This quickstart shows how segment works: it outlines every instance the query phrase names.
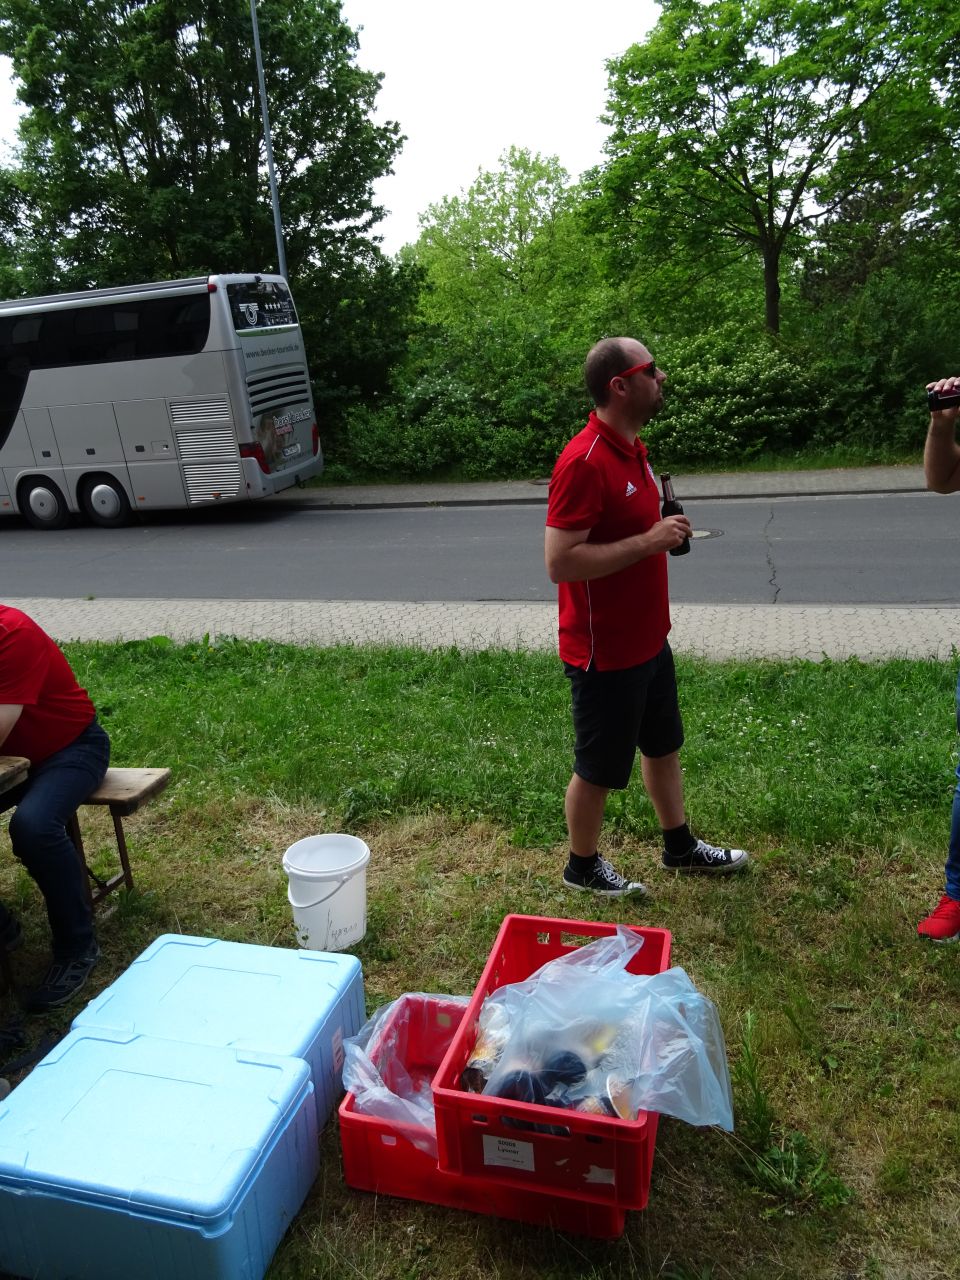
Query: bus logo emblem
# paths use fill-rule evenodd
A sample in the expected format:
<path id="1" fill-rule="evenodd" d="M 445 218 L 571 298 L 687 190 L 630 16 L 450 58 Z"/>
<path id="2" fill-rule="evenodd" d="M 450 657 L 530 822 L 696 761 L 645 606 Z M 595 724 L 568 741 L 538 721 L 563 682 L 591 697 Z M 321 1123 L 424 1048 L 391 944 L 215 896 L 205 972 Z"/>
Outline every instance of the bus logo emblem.
<path id="1" fill-rule="evenodd" d="M 242 308 L 245 319 L 250 326 L 256 326 L 259 312 L 259 306 L 255 303 L 243 303 Z"/>

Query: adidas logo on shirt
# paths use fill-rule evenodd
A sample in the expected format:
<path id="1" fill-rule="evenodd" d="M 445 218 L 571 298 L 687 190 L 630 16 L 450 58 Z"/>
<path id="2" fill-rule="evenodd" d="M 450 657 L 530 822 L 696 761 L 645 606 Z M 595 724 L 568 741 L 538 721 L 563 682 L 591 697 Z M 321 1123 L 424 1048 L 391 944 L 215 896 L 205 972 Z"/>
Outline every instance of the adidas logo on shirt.
<path id="1" fill-rule="evenodd" d="M 626 485 L 625 496 L 628 497 L 632 496 L 636 491 L 636 487 L 632 482 L 628 481 Z"/>

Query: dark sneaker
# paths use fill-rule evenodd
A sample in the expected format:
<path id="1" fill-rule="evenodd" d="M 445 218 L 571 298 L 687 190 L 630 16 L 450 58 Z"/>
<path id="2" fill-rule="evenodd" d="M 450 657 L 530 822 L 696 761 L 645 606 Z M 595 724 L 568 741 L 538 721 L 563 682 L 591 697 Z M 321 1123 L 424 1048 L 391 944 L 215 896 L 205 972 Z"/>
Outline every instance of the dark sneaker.
<path id="1" fill-rule="evenodd" d="M 23 944 L 23 932 L 19 921 L 12 915 L 8 915 L 0 930 L 0 950 L 7 953 L 13 952 Z"/>
<path id="2" fill-rule="evenodd" d="M 617 897 L 646 894 L 646 888 L 641 882 L 630 882 L 623 876 L 619 874 L 607 860 L 600 857 L 591 871 L 584 875 L 566 866 L 563 875 L 563 885 L 569 889 L 593 893 L 605 897 Z"/>
<path id="3" fill-rule="evenodd" d="M 685 854 L 677 858 L 669 858 L 665 852 L 661 861 L 664 869 L 686 873 L 721 873 L 737 871 L 745 867 L 748 861 L 748 854 L 743 850 L 716 847 L 701 839 L 697 839 L 694 844 Z"/>
<path id="4" fill-rule="evenodd" d="M 80 956 L 53 962 L 40 986 L 24 993 L 21 1003 L 28 1012 L 40 1012 L 63 1005 L 81 990 L 100 958 L 100 947 L 95 943 L 92 949 Z"/>
<path id="5" fill-rule="evenodd" d="M 960 940 L 960 901 L 944 894 L 930 915 L 920 922 L 917 928 L 918 935 L 937 942 L 950 942 Z"/>

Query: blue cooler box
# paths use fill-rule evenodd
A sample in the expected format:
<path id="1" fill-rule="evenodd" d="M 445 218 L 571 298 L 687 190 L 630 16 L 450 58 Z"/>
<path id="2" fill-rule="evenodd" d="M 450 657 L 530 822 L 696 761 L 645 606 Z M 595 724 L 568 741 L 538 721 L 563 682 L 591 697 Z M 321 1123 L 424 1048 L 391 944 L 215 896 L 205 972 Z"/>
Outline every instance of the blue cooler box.
<path id="1" fill-rule="evenodd" d="M 74 1030 L 0 1104 L 0 1271 L 48 1280 L 260 1280 L 282 1236 L 301 1205 L 318 1170 L 318 1132 L 309 1068 L 301 1059 L 99 1031 Z"/>
<path id="2" fill-rule="evenodd" d="M 323 1127 L 342 1091 L 343 1038 L 357 1033 L 365 1018 L 363 983 L 360 963 L 354 956 L 261 946 L 179 935 L 162 935 L 116 981 L 89 1004 L 73 1022 L 73 1028 L 93 1028 L 208 1045 L 226 1046 L 306 1059 L 312 1073 L 319 1126 Z"/>

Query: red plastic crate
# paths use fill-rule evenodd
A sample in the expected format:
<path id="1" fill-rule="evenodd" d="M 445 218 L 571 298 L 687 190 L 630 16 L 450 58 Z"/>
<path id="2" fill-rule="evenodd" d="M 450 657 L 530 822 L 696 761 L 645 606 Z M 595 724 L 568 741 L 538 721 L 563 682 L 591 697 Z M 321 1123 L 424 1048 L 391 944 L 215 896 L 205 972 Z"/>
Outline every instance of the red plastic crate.
<path id="1" fill-rule="evenodd" d="M 513 915 L 505 917 L 474 995 L 433 1081 L 440 1169 L 483 1181 L 489 1187 L 506 1184 L 514 1194 L 521 1189 L 564 1197 L 569 1211 L 577 1201 L 641 1210 L 647 1205 L 658 1118 L 657 1113 L 641 1112 L 635 1120 L 598 1116 L 471 1093 L 460 1088 L 458 1083 L 477 1038 L 479 1013 L 485 997 L 500 987 L 529 977 L 545 963 L 616 930 L 613 924 Z M 636 974 L 655 974 L 669 968 L 671 936 L 667 930 L 628 926 L 645 941 L 627 969 Z"/>
<path id="2" fill-rule="evenodd" d="M 619 1207 L 589 1203 L 573 1204 L 567 1199 L 440 1170 L 437 1161 L 412 1143 L 413 1126 L 392 1123 L 356 1112 L 354 1095 L 348 1092 L 338 1111 L 346 1181 L 353 1188 L 551 1227 L 567 1232 L 613 1239 L 622 1233 L 626 1216 Z M 465 1007 L 452 1001 L 407 996 L 406 1009 L 393 1016 L 408 1016 L 407 1039 L 403 1064 L 413 1077 L 425 1073 L 432 1078 L 462 1019 Z M 378 1062 L 378 1042 L 372 1042 L 368 1050 L 377 1066 L 388 1070 L 388 1065 Z M 381 1030 L 381 1043 L 391 1028 L 389 1019 Z"/>

